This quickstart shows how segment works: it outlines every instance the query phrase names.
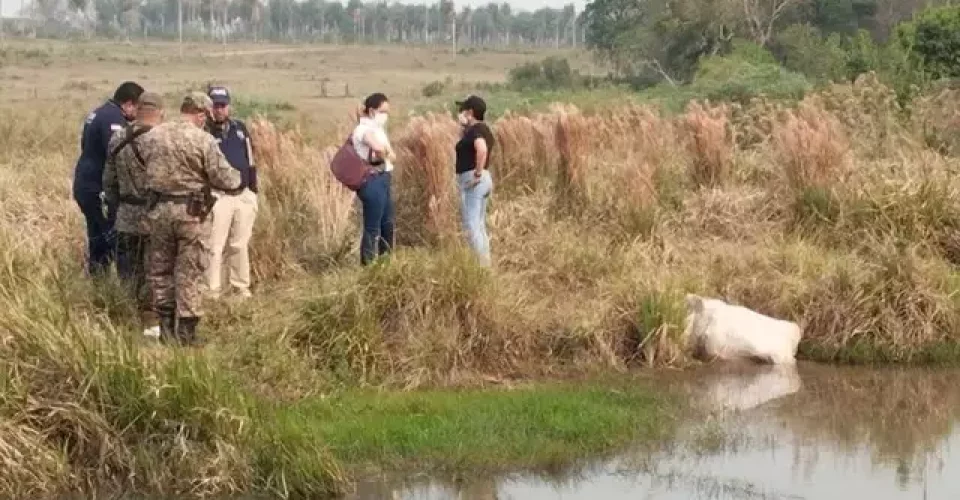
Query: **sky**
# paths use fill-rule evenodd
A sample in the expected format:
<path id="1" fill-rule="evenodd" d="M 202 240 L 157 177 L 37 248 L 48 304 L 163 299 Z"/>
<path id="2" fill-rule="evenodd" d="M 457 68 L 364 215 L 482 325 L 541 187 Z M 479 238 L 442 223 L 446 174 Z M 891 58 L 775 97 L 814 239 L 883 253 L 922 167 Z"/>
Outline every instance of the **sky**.
<path id="1" fill-rule="evenodd" d="M 587 0 L 507 0 L 506 3 L 508 3 L 516 10 L 526 10 L 531 11 L 543 7 L 562 8 L 565 4 L 572 3 L 577 7 L 578 11 L 582 10 L 587 2 Z M 29 0 L 0 0 L 2 4 L 2 15 L 5 17 L 13 16 L 20 8 L 21 2 L 29 2 Z M 503 3 L 503 0 L 454 0 L 458 8 L 465 5 L 474 6 L 481 6 L 486 5 L 492 1 Z M 421 4 L 426 2 L 424 0 L 405 0 L 400 3 Z"/>

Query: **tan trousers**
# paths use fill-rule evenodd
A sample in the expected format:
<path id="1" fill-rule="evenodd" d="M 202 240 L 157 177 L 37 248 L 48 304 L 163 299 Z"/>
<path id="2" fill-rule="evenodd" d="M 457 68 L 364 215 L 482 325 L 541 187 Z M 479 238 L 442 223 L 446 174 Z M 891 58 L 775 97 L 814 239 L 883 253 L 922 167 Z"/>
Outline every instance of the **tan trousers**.
<path id="1" fill-rule="evenodd" d="M 256 194 L 246 188 L 242 193 L 235 195 L 220 194 L 212 210 L 212 225 L 210 235 L 210 256 L 207 271 L 207 285 L 209 293 L 215 297 L 219 295 L 223 282 L 222 272 L 224 260 L 226 260 L 229 283 L 231 287 L 242 294 L 248 294 L 250 285 L 250 271 L 248 245 L 252 235 L 254 223 L 258 212 L 258 202 Z"/>

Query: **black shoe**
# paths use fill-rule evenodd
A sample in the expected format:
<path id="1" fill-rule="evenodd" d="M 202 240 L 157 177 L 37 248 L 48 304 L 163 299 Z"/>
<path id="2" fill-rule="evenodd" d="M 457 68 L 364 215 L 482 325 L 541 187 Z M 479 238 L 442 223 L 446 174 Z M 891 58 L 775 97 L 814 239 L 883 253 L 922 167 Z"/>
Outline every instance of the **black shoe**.
<path id="1" fill-rule="evenodd" d="M 177 332 L 178 339 L 182 345 L 187 346 L 198 347 L 203 344 L 197 335 L 196 330 L 200 320 L 198 317 L 180 317 Z"/>
<path id="2" fill-rule="evenodd" d="M 174 313 L 163 312 L 159 314 L 160 338 L 161 343 L 166 344 L 175 343 L 177 339 L 175 327 L 176 323 Z"/>

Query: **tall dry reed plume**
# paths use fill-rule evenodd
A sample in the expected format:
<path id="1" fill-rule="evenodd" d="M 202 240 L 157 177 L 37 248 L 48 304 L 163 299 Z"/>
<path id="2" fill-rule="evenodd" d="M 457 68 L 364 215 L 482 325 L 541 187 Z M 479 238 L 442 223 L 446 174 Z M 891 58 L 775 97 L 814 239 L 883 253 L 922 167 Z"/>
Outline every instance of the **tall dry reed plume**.
<path id="1" fill-rule="evenodd" d="M 559 155 L 559 165 L 556 186 L 556 202 L 559 207 L 566 210 L 578 211 L 585 208 L 589 199 L 587 171 L 589 166 L 590 140 L 590 130 L 588 121 L 575 106 L 556 107 L 556 144 Z"/>
<path id="2" fill-rule="evenodd" d="M 323 265 L 338 260 L 352 244 L 354 222 L 352 216 L 355 196 L 335 179 L 328 166 L 336 148 L 332 147 L 320 150 L 308 145 L 298 130 L 278 131 L 272 122 L 262 119 L 255 119 L 250 126 L 257 164 L 261 171 L 262 187 L 260 211 L 256 227 L 255 242 L 251 249 L 254 271 L 260 277 L 278 277 L 292 269 L 299 269 L 305 264 Z"/>
<path id="3" fill-rule="evenodd" d="M 710 106 L 694 101 L 688 105 L 687 110 L 681 119 L 688 136 L 687 143 L 692 158 L 690 174 L 697 186 L 717 186 L 724 182 L 728 176 L 732 165 L 735 144 L 733 130 L 729 123 L 726 106 Z"/>
<path id="4" fill-rule="evenodd" d="M 536 190 L 545 177 L 545 173 L 550 171 L 551 161 L 549 153 L 553 148 L 548 147 L 548 143 L 552 141 L 552 129 L 544 130 L 541 117 L 531 117 L 508 114 L 498 120 L 493 128 L 496 139 L 496 143 L 491 157 L 492 167 L 496 168 L 498 185 L 508 192 L 515 190 L 528 193 Z"/>
<path id="5" fill-rule="evenodd" d="M 437 244 L 450 241 L 458 232 L 458 209 L 456 189 L 454 178 L 454 145 L 458 139 L 457 135 L 458 125 L 446 115 L 430 115 L 412 118 L 401 135 L 394 141 L 398 156 L 397 167 L 398 188 L 397 193 L 398 230 L 397 241 L 412 244 L 424 243 Z"/>
<path id="6" fill-rule="evenodd" d="M 825 189 L 840 179 L 846 160 L 849 143 L 840 122 L 834 115 L 820 107 L 804 101 L 796 110 L 788 110 L 784 112 L 784 118 L 774 126 L 772 143 L 776 159 L 783 167 L 790 187 L 796 191 L 803 191 L 809 188 Z"/>
<path id="7" fill-rule="evenodd" d="M 658 182 L 676 150 L 676 132 L 672 122 L 664 118 L 654 109 L 644 106 L 633 106 L 620 110 L 607 120 L 615 128 L 607 133 L 608 137 L 621 137 L 623 142 L 617 150 L 627 152 L 627 163 L 620 180 L 630 193 L 629 200 L 643 207 L 649 207 L 657 203 L 659 197 Z"/>

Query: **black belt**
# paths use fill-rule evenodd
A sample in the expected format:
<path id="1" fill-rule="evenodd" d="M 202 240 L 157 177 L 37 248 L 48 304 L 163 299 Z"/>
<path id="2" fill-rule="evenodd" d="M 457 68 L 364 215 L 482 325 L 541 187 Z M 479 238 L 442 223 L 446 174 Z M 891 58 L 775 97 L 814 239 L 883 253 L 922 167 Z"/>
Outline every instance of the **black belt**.
<path id="1" fill-rule="evenodd" d="M 193 199 L 193 195 L 174 195 L 168 194 L 158 193 L 155 195 L 158 203 L 167 202 L 174 203 L 178 203 L 185 204 L 189 202 Z"/>
<path id="2" fill-rule="evenodd" d="M 125 196 L 123 195 L 119 197 L 120 203 L 129 205 L 138 206 L 142 206 L 147 205 L 148 201 L 146 199 L 134 196 Z"/>
<path id="3" fill-rule="evenodd" d="M 246 188 L 245 186 L 240 186 L 242 187 L 232 190 L 223 190 L 223 193 L 230 196 L 236 196 L 242 194 Z"/>

